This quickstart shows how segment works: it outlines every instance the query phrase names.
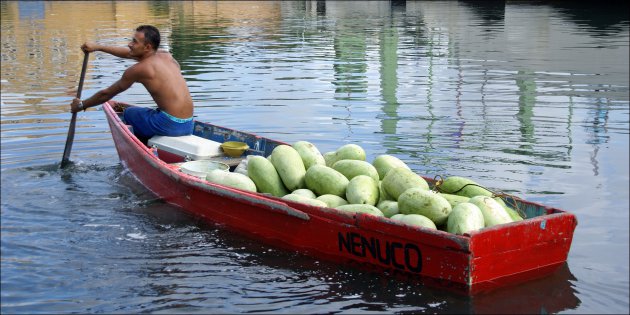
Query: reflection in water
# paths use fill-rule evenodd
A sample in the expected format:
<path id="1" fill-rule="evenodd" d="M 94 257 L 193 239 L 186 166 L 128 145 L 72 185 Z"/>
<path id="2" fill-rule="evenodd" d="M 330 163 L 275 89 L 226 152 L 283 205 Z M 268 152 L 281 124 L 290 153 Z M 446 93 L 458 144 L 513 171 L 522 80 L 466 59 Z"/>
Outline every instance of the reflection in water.
<path id="1" fill-rule="evenodd" d="M 391 135 L 396 134 L 397 130 L 396 126 L 399 119 L 397 113 L 399 105 L 396 94 L 398 85 L 397 71 L 398 69 L 398 46 L 399 40 L 398 33 L 398 29 L 394 23 L 393 17 L 385 19 L 381 30 L 379 44 L 380 68 L 380 85 L 382 98 L 384 103 L 382 109 L 385 115 L 381 120 L 381 129 L 384 134 Z"/>
<path id="2" fill-rule="evenodd" d="M 610 192 L 627 191 L 628 101 L 628 5 L 513 1 L 468 2 L 382 1 L 316 1 L 139 1 L 51 2 L 1 1 L 2 79 L 2 313 L 27 312 L 223 312 L 228 313 L 261 312 L 330 313 L 347 312 L 516 313 L 627 311 L 627 272 L 628 194 Z M 122 170 L 103 114 L 94 108 L 79 114 L 72 167 L 57 171 L 69 122 L 68 104 L 76 90 L 83 55 L 78 47 L 86 39 L 125 46 L 131 30 L 141 23 L 156 24 L 164 33 L 164 45 L 179 61 L 196 103 L 195 114 L 201 119 L 283 140 L 317 140 L 329 149 L 346 140 L 365 145 L 366 151 L 395 154 L 421 173 L 432 177 L 437 171 L 479 178 L 494 188 L 506 188 L 529 199 L 572 210 L 581 218 L 568 264 L 549 277 L 470 298 L 429 284 L 397 280 L 382 274 L 317 261 L 312 258 L 270 248 L 213 225 L 198 222 L 159 200 Z M 86 95 L 113 83 L 131 63 L 102 54 L 91 55 L 85 88 Z M 150 97 L 141 85 L 120 94 L 121 100 L 150 106 Z M 612 238 L 619 251 L 609 251 Z"/>
<path id="3" fill-rule="evenodd" d="M 274 41 L 276 37 L 280 14 L 280 7 L 278 2 L 266 1 L 261 2 L 257 1 L 226 2 L 218 1 L 202 1 L 188 4 L 181 3 L 177 4 L 179 10 L 190 14 L 192 18 L 178 12 L 174 13 L 176 17 L 174 21 L 171 37 L 172 43 L 172 52 L 174 56 L 182 65 L 182 70 L 192 75 L 200 72 L 199 65 L 207 63 L 211 60 L 219 60 L 227 54 L 226 44 L 236 42 L 265 40 Z M 195 80 L 193 75 L 190 80 Z"/>
<path id="4" fill-rule="evenodd" d="M 457 123 L 453 122 L 457 125 L 457 130 L 452 133 L 455 148 L 460 148 L 463 140 L 463 134 L 465 126 L 465 121 L 464 112 L 462 107 L 462 103 L 463 85 L 464 85 L 463 78 L 463 73 L 462 66 L 459 61 L 456 62 L 457 70 L 457 74 L 455 90 L 455 104 L 456 112 L 455 114 Z"/>
<path id="5" fill-rule="evenodd" d="M 318 16 L 325 16 L 326 12 L 326 1 L 324 0 L 316 0 L 316 12 Z"/>
<path id="6" fill-rule="evenodd" d="M 577 292 L 573 284 L 577 280 L 570 270 L 567 263 L 563 263 L 556 272 L 542 279 L 535 280 L 515 286 L 473 297 L 472 300 L 472 308 L 475 313 L 484 314 L 488 313 L 503 314 L 513 313 L 526 314 L 551 314 L 558 313 L 563 311 L 576 309 L 581 303 L 580 299 L 576 296 Z M 511 299 L 516 295 L 522 298 L 515 300 Z"/>
<path id="7" fill-rule="evenodd" d="M 598 98 L 593 101 L 596 108 L 589 110 L 590 116 L 595 118 L 593 119 L 592 126 L 586 125 L 586 129 L 588 130 L 588 134 L 591 135 L 591 139 L 587 139 L 587 143 L 592 144 L 593 150 L 590 155 L 590 159 L 594 176 L 599 176 L 599 162 L 597 157 L 601 144 L 608 143 L 609 136 L 607 134 L 607 125 L 609 118 L 609 109 L 610 107 L 609 100 Z"/>
<path id="8" fill-rule="evenodd" d="M 43 19 L 45 14 L 44 1 L 29 1 L 22 4 L 18 7 L 19 13 L 19 19 Z"/>
<path id="9" fill-rule="evenodd" d="M 168 2 L 164 1 L 152 1 L 148 3 L 148 11 L 154 16 L 164 17 L 168 17 L 170 14 L 170 5 Z"/>
<path id="10" fill-rule="evenodd" d="M 628 5 L 626 1 L 609 1 L 604 5 L 593 6 L 583 2 L 569 3 L 561 1 L 553 1 L 548 4 L 566 16 L 566 20 L 570 21 L 582 27 L 595 36 L 614 36 L 624 31 L 628 26 Z"/>
<path id="11" fill-rule="evenodd" d="M 531 72 L 523 71 L 519 71 L 516 80 L 516 84 L 519 89 L 519 110 L 517 116 L 520 125 L 519 129 L 521 133 L 521 144 L 520 149 L 531 154 L 533 148 L 532 144 L 536 142 L 534 135 L 534 125 L 532 120 L 536 99 L 536 83 L 534 79 L 534 74 Z"/>
<path id="12" fill-rule="evenodd" d="M 335 86 L 336 99 L 343 100 L 350 100 L 358 98 L 362 98 L 367 91 L 366 72 L 367 68 L 366 59 L 366 40 L 364 30 L 354 28 L 350 31 L 351 27 L 343 24 L 349 23 L 344 19 L 338 21 L 337 28 L 334 39 L 335 61 L 333 66 L 335 73 L 335 79 L 333 83 Z"/>
<path id="13" fill-rule="evenodd" d="M 330 284 L 325 295 L 318 298 L 333 301 L 340 299 L 349 299 L 362 305 L 362 309 L 377 312 L 405 312 L 469 313 L 484 314 L 488 313 L 503 314 L 541 314 L 556 313 L 577 308 L 581 303 L 573 283 L 577 280 L 565 262 L 553 272 L 542 278 L 488 292 L 471 295 L 466 294 L 463 288 L 445 281 L 412 277 L 405 275 L 377 272 L 367 266 L 355 265 L 351 268 L 343 266 L 338 269 L 326 263 L 320 263 L 315 266 L 305 261 L 300 263 L 301 268 L 314 269 L 317 278 L 326 279 Z M 259 263 L 267 264 L 271 260 L 260 257 Z M 297 256 L 294 262 L 300 262 L 303 257 Z M 432 300 L 435 303 L 425 303 Z"/>
<path id="14" fill-rule="evenodd" d="M 484 0 L 480 1 L 462 1 L 462 3 L 470 7 L 472 12 L 482 20 L 477 24 L 484 29 L 483 40 L 488 40 L 500 35 L 500 32 L 504 31 L 505 13 L 505 9 L 506 5 L 505 0 Z"/>

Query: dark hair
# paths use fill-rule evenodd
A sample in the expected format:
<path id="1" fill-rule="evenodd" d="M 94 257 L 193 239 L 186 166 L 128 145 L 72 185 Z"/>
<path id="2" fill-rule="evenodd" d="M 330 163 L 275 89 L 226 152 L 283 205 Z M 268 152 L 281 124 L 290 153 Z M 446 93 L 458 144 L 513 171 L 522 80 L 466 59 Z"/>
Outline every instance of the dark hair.
<path id="1" fill-rule="evenodd" d="M 158 49 L 161 40 L 159 30 L 155 27 L 151 25 L 142 25 L 138 27 L 137 27 L 136 31 L 144 33 L 145 41 L 145 42 L 149 43 L 156 51 Z"/>

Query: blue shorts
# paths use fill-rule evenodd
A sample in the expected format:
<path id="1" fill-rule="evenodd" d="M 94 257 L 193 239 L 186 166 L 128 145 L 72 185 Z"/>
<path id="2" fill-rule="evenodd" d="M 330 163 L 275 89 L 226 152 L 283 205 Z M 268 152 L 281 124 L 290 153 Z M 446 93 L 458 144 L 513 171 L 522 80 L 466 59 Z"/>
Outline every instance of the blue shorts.
<path id="1" fill-rule="evenodd" d="M 175 117 L 159 109 L 155 109 L 143 107 L 129 107 L 124 110 L 123 115 L 125 122 L 133 127 L 133 132 L 140 140 L 145 141 L 156 135 L 165 136 L 181 136 L 193 134 L 193 118 L 183 119 Z"/>

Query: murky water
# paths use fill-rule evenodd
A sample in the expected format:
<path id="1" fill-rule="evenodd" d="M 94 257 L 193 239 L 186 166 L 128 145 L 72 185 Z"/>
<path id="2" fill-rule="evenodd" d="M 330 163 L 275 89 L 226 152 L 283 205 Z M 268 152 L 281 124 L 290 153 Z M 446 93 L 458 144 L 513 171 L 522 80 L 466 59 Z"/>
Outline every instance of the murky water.
<path id="1" fill-rule="evenodd" d="M 507 2 L 345 2 L 341 1 L 249 2 L 4 2 L 1 6 L 2 53 L 1 104 L 2 235 L 2 313 L 136 312 L 227 313 L 408 313 L 629 313 L 629 273 L 629 126 L 628 5 Z M 189 216 L 155 198 L 120 165 L 103 112 L 95 108 L 79 114 L 70 168 L 59 170 L 69 122 L 68 104 L 76 91 L 83 55 L 78 46 L 85 40 L 124 45 L 139 24 L 154 24 L 163 31 L 163 45 L 178 59 L 194 97 L 196 118 L 289 142 L 308 139 L 324 153 L 347 143 L 361 144 L 370 159 L 381 153 L 395 154 L 422 175 L 465 175 L 486 185 L 577 214 L 578 223 L 567 264 L 550 277 L 472 297 L 317 260 L 267 246 Z M 83 92 L 84 98 L 113 83 L 132 62 L 100 53 L 91 54 Z M 116 99 L 150 107 L 151 99 L 141 86 L 134 86 Z"/>

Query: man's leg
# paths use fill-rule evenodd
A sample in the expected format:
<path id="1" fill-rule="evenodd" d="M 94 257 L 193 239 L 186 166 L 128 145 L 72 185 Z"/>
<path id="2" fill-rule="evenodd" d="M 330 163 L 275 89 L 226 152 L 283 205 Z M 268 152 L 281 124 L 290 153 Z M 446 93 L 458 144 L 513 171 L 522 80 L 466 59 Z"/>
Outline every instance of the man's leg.
<path id="1" fill-rule="evenodd" d="M 154 109 L 142 107 L 137 107 L 129 107 L 124 109 L 123 115 L 125 122 L 133 127 L 133 131 L 137 138 L 143 143 L 147 145 L 148 140 L 155 135 L 153 128 L 149 121 L 152 115 L 156 114 L 156 111 Z"/>

